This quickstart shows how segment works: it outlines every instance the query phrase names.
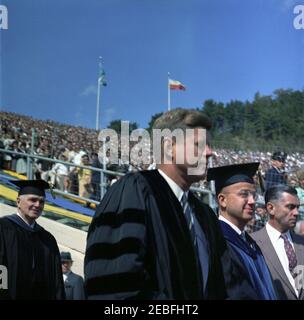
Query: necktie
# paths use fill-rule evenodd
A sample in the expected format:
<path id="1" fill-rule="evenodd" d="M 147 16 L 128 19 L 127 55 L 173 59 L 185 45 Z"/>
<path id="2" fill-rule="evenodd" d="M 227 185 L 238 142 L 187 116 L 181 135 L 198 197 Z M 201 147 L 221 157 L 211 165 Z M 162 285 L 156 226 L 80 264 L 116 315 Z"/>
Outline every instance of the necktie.
<path id="1" fill-rule="evenodd" d="M 240 236 L 241 236 L 243 240 L 247 243 L 248 243 L 245 233 L 245 231 L 242 231 Z"/>
<path id="2" fill-rule="evenodd" d="M 254 249 L 254 246 L 253 245 L 248 238 L 247 239 L 246 232 L 244 231 L 242 231 L 240 236 L 241 236 L 244 241 L 253 249 Z"/>
<path id="3" fill-rule="evenodd" d="M 184 192 L 181 202 L 183 210 L 191 235 L 192 240 L 195 246 L 196 242 L 196 238 L 195 234 L 193 217 L 190 206 L 189 205 L 186 192 L 185 194 Z"/>
<path id="4" fill-rule="evenodd" d="M 295 252 L 291 244 L 288 239 L 287 235 L 285 234 L 281 234 L 282 239 L 283 237 L 284 243 L 284 247 L 288 258 L 289 264 L 289 269 L 292 275 L 295 276 L 297 275 L 293 274 L 293 271 L 297 264 L 297 260 Z"/>

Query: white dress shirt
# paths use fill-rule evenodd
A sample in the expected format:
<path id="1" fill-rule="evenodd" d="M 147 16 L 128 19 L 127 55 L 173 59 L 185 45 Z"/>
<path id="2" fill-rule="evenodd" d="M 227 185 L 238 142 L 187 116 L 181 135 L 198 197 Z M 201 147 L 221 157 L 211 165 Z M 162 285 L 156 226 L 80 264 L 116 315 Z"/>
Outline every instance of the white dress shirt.
<path id="1" fill-rule="evenodd" d="M 67 271 L 69 272 L 63 273 L 63 281 L 65 282 L 66 281 L 68 276 L 71 272 L 72 271 Z"/>
<path id="2" fill-rule="evenodd" d="M 166 175 L 162 170 L 158 169 L 158 171 L 161 175 L 166 181 L 169 185 L 171 189 L 179 201 L 180 203 L 184 192 L 180 187 L 180 186 L 176 184 L 176 182 Z M 188 197 L 188 190 L 186 193 Z"/>
<path id="3" fill-rule="evenodd" d="M 290 272 L 289 267 L 289 263 L 287 255 L 284 246 L 284 240 L 281 236 L 281 233 L 273 227 L 268 223 L 266 225 L 266 230 L 270 239 L 271 242 L 275 250 L 281 264 L 289 281 L 294 289 L 294 290 L 298 297 L 298 291 L 296 288 L 294 279 Z M 291 243 L 292 247 L 294 248 L 293 242 L 289 232 L 289 230 L 286 234 L 290 243 Z"/>

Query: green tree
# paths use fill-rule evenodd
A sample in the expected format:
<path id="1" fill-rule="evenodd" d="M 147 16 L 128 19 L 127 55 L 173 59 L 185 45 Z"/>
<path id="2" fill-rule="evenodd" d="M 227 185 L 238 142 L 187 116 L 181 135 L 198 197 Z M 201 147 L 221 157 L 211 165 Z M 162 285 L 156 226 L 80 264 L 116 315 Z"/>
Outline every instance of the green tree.
<path id="1" fill-rule="evenodd" d="M 112 121 L 111 121 L 107 127 L 107 128 L 112 129 L 120 135 L 121 133 L 121 121 L 123 120 L 114 120 Z M 138 124 L 135 122 L 129 122 L 129 133 L 130 133 L 134 130 L 138 128 Z"/>

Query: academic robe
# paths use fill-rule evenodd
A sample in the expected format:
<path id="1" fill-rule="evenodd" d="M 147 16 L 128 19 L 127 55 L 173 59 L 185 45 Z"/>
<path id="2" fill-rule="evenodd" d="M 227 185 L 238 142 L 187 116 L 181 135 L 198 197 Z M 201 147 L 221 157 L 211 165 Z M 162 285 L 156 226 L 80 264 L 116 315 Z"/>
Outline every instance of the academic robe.
<path id="1" fill-rule="evenodd" d="M 85 278 L 85 286 L 88 299 L 226 299 L 226 293 L 221 262 L 230 257 L 226 253 L 226 244 L 222 236 L 216 215 L 208 206 L 204 204 L 189 191 L 189 202 L 208 242 L 209 254 L 209 268 L 206 289 L 202 288 L 202 279 L 199 261 L 182 208 L 178 200 L 165 180 L 156 170 L 128 174 L 122 178 L 111 187 L 98 207 L 88 231 L 84 270 Z M 229 266 L 229 262 L 224 263 L 225 268 Z"/>
<path id="2" fill-rule="evenodd" d="M 246 233 L 246 241 L 224 221 L 220 221 L 220 225 L 224 236 L 227 242 L 233 267 L 229 270 L 232 271 L 229 276 L 226 272 L 225 276 L 226 286 L 229 299 L 238 300 L 276 300 L 276 295 L 267 265 L 260 249 L 254 240 Z"/>
<path id="3" fill-rule="evenodd" d="M 41 300 L 65 299 L 63 279 L 61 268 L 60 253 L 55 238 L 48 232 L 36 223 L 34 228 L 29 227 L 16 213 L 15 215 L 7 216 L 0 219 L 0 264 L 6 266 L 8 273 L 8 289 L 4 289 L 0 290 L 0 299 L 29 299 Z"/>

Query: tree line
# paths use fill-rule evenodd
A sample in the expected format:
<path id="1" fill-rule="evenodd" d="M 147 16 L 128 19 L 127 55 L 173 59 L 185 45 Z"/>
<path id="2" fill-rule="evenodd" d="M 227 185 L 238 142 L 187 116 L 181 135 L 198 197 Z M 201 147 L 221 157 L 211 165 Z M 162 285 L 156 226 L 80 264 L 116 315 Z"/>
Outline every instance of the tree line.
<path id="1" fill-rule="evenodd" d="M 304 90 L 279 89 L 274 91 L 272 95 L 263 95 L 256 93 L 252 102 L 248 101 L 243 102 L 238 100 L 232 100 L 225 104 L 221 102 L 217 102 L 211 99 L 205 101 L 200 109 L 211 118 L 213 125 L 211 132 L 213 146 L 218 148 L 246 150 L 272 151 L 279 148 L 287 152 L 304 151 Z M 158 113 L 152 116 L 147 129 L 151 131 L 154 121 L 163 113 Z M 119 129 L 120 124 L 120 120 L 114 120 L 109 124 L 108 128 Z M 134 129 L 138 128 L 137 123 L 130 123 L 130 129 Z"/>

